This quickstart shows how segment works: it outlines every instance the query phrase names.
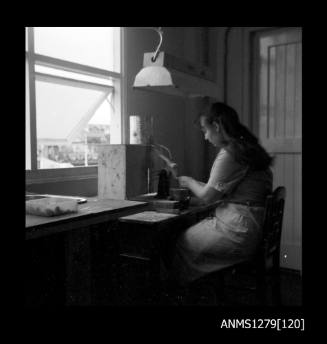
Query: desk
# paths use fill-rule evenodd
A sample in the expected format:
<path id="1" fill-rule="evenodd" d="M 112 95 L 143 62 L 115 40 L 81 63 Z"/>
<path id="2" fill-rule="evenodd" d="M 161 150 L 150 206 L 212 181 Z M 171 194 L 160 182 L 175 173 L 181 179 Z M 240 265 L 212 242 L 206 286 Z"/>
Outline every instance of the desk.
<path id="1" fill-rule="evenodd" d="M 184 230 L 212 214 L 218 203 L 218 202 L 207 205 L 195 206 L 191 206 L 187 209 L 182 211 L 178 214 L 160 213 L 149 210 L 132 215 L 121 217 L 119 219 L 119 230 L 115 232 L 118 234 L 117 241 L 119 243 L 120 261 L 120 281 L 121 285 L 125 285 L 125 278 L 127 274 L 123 268 L 125 264 L 143 265 L 144 269 L 148 274 L 147 285 L 151 291 L 157 290 L 160 285 L 161 279 L 162 260 L 168 267 L 170 264 L 170 254 L 176 241 L 177 236 Z"/>
<path id="2" fill-rule="evenodd" d="M 26 215 L 25 232 L 25 254 L 24 258 L 25 270 L 26 303 L 31 306 L 48 305 L 91 305 L 103 303 L 107 296 L 112 293 L 110 281 L 105 280 L 106 275 L 113 274 L 113 262 L 116 252 L 112 233 L 116 227 L 117 218 L 147 209 L 148 204 L 144 202 L 121 200 L 99 200 L 95 198 L 88 198 L 87 203 L 78 205 L 78 212 L 54 217 L 46 217 Z"/>

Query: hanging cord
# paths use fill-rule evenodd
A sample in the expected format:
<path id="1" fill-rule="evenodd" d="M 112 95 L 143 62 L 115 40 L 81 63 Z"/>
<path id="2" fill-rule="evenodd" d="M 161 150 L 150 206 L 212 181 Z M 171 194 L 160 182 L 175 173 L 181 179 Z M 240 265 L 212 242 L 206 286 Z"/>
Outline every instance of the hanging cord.
<path id="1" fill-rule="evenodd" d="M 163 31 L 160 26 L 158 29 L 152 29 L 154 30 L 159 34 L 160 38 L 160 40 L 155 52 L 151 59 L 152 62 L 155 62 L 158 56 L 160 48 L 162 44 L 163 38 Z"/>
<path id="2" fill-rule="evenodd" d="M 135 27 L 138 29 L 147 29 L 155 31 L 159 34 L 160 40 L 155 52 L 152 57 L 151 60 L 153 62 L 155 62 L 159 54 L 159 51 L 162 44 L 163 38 L 163 31 L 161 27 L 156 28 L 154 27 Z"/>

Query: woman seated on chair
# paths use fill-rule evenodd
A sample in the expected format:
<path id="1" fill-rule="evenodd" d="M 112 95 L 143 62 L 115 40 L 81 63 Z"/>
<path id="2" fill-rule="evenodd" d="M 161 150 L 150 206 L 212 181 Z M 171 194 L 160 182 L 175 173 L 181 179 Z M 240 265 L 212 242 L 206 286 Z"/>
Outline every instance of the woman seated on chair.
<path id="1" fill-rule="evenodd" d="M 188 176 L 178 176 L 179 186 L 188 188 L 196 198 L 204 202 L 208 203 L 220 200 L 213 215 L 190 227 L 178 238 L 173 259 L 173 276 L 183 285 L 193 281 L 204 275 L 249 259 L 254 253 L 261 234 L 261 228 L 263 221 L 265 200 L 267 195 L 272 192 L 272 174 L 270 168 L 273 160 L 258 142 L 257 138 L 241 123 L 235 110 L 223 103 L 213 103 L 208 111 L 200 115 L 199 122 L 205 138 L 218 149 L 218 153 L 214 161 L 208 182 L 202 183 Z"/>

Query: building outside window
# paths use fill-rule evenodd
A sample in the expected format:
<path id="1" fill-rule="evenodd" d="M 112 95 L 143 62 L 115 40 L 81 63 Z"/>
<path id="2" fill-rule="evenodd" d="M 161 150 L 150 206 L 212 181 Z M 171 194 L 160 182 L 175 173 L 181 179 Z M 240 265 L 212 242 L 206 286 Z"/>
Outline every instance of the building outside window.
<path id="1" fill-rule="evenodd" d="M 121 28 L 117 27 L 28 27 L 26 33 L 26 170 L 70 168 L 97 165 L 97 148 L 100 143 L 120 144 L 122 139 L 121 134 L 122 123 L 121 106 Z"/>

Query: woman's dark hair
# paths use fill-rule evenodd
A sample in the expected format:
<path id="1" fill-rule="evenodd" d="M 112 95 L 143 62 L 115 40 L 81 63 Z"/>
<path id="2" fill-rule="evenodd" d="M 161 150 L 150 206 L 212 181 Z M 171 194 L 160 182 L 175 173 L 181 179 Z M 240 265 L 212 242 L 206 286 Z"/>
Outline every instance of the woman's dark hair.
<path id="1" fill-rule="evenodd" d="M 217 102 L 212 104 L 207 111 L 203 112 L 200 117 L 204 117 L 209 124 L 213 124 L 214 121 L 221 126 L 227 135 L 226 142 L 225 141 L 227 151 L 228 149 L 238 163 L 245 165 L 249 165 L 253 170 L 265 170 L 272 164 L 273 159 L 259 143 L 257 138 L 251 133 L 247 127 L 240 123 L 237 112 L 231 107 L 223 103 Z"/>

